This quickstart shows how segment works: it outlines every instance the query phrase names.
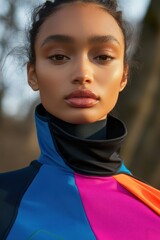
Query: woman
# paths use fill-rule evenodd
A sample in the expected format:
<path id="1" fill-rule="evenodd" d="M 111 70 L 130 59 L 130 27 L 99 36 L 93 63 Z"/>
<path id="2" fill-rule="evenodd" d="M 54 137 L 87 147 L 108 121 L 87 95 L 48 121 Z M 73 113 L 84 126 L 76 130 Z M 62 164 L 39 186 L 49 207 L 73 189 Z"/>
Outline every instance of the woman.
<path id="1" fill-rule="evenodd" d="M 160 195 L 159 191 L 143 183 L 132 176 L 130 172 L 124 165 L 118 154 L 121 143 L 126 135 L 126 129 L 123 123 L 109 114 L 116 104 L 119 94 L 127 84 L 128 66 L 126 53 L 127 47 L 125 26 L 121 14 L 117 9 L 117 2 L 113 0 L 109 1 L 87 0 L 77 1 L 73 0 L 59 1 L 54 2 L 48 1 L 35 9 L 29 34 L 29 42 L 27 71 L 29 84 L 34 91 L 39 91 L 42 104 L 37 106 L 35 114 L 38 138 L 42 156 L 36 161 L 32 162 L 30 166 L 21 170 L 0 175 L 0 239 L 15 240 L 44 240 L 57 239 L 76 240 L 91 240 L 96 239 L 101 240 L 134 239 L 159 239 L 160 233 Z"/>

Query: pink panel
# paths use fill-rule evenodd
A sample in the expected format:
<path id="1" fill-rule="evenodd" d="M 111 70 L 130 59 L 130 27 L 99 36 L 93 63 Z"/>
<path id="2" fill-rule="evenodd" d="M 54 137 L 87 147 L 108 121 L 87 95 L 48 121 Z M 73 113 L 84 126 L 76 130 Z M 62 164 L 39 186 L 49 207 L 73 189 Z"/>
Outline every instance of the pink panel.
<path id="1" fill-rule="evenodd" d="M 160 218 L 146 206 L 142 203 L 130 193 L 121 186 L 114 178 L 110 177 L 91 177 L 75 174 L 75 178 L 77 186 L 79 190 L 85 211 L 92 229 L 95 235 L 97 240 L 117 240 L 121 239 L 126 240 L 130 239 L 131 240 L 145 240 L 149 239 L 158 240 L 160 236 Z"/>

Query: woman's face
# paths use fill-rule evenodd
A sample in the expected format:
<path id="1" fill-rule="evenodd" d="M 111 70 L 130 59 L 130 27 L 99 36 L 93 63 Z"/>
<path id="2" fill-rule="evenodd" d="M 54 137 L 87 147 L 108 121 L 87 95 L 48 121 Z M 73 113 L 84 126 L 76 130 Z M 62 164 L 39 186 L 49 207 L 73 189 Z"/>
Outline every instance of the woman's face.
<path id="1" fill-rule="evenodd" d="M 59 10 L 47 18 L 41 27 L 35 45 L 36 61 L 35 65 L 28 64 L 28 79 L 29 83 L 34 90 L 39 90 L 42 103 L 46 110 L 58 118 L 71 123 L 85 123 L 94 122 L 106 118 L 107 114 L 112 110 L 116 103 L 120 91 L 122 91 L 126 84 L 127 67 L 124 67 L 124 41 L 122 32 L 115 20 L 111 15 L 95 4 L 72 3 L 61 6 Z"/>

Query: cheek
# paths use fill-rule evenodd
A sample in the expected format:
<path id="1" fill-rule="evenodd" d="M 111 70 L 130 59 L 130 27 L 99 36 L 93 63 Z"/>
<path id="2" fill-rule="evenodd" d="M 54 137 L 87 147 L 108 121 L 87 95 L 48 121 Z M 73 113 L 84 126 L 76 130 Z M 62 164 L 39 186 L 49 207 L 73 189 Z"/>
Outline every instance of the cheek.
<path id="1" fill-rule="evenodd" d="M 102 90 L 109 94 L 110 95 L 117 95 L 117 92 L 118 94 L 120 89 L 122 78 L 123 78 L 123 74 L 124 68 L 122 64 L 119 64 L 119 66 L 112 66 L 107 69 L 106 70 L 103 74 L 103 77 L 101 74 L 101 82 Z"/>
<path id="2" fill-rule="evenodd" d="M 54 91 L 56 92 L 56 90 L 59 86 L 61 81 L 61 77 L 60 73 L 54 70 L 52 66 L 50 67 L 44 64 L 37 64 L 36 70 L 37 80 L 39 85 L 40 93 L 44 93 L 47 92 L 49 94 Z"/>

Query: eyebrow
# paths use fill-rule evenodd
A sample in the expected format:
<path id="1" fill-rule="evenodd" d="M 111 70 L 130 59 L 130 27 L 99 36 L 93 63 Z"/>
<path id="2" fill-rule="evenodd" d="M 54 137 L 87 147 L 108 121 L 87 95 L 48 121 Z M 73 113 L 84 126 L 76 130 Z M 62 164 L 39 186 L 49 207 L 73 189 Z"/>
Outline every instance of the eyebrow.
<path id="1" fill-rule="evenodd" d="M 55 42 L 69 44 L 73 44 L 77 41 L 72 37 L 67 35 L 51 35 L 49 36 L 45 39 L 41 45 L 42 48 L 45 44 L 52 42 Z M 88 43 L 91 44 L 98 44 L 98 43 L 100 44 L 110 42 L 114 42 L 118 44 L 119 46 L 120 44 L 119 42 L 114 36 L 110 35 L 106 35 L 102 36 L 96 35 L 98 36 L 92 36 L 88 39 Z"/>

